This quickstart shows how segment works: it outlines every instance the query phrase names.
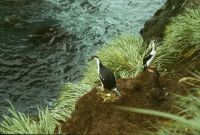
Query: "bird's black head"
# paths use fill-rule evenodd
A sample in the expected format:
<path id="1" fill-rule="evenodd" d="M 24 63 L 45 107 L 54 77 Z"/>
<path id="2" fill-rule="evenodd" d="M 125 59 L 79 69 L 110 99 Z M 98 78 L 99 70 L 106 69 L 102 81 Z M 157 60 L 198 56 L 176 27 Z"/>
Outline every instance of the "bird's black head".
<path id="1" fill-rule="evenodd" d="M 96 55 L 92 56 L 89 60 L 90 62 L 90 60 L 99 59 L 98 56 L 94 56 Z"/>

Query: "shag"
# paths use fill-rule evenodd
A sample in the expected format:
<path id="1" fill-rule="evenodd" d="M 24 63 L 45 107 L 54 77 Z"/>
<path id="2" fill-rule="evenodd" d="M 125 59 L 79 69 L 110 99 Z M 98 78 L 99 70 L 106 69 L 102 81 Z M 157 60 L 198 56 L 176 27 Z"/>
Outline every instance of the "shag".
<path id="1" fill-rule="evenodd" d="M 120 96 L 120 94 L 118 90 L 117 90 L 115 77 L 111 70 L 103 65 L 100 60 L 97 56 L 92 56 L 90 60 L 95 60 L 97 64 L 97 71 L 99 75 L 100 80 L 103 88 L 108 90 L 110 91 L 114 90 L 112 91 L 116 92 L 117 95 Z"/>
<path id="2" fill-rule="evenodd" d="M 147 67 L 148 69 L 148 67 L 155 58 L 155 57 L 157 53 L 155 46 L 155 43 L 153 39 L 150 43 L 151 47 L 151 50 L 144 56 L 143 61 L 144 71 Z"/>

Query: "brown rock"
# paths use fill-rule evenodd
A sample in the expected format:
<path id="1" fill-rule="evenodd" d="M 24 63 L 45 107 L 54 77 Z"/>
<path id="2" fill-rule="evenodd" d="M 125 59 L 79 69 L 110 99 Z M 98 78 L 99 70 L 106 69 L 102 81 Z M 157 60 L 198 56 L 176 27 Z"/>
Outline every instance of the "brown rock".
<path id="1" fill-rule="evenodd" d="M 148 44 L 150 40 L 155 39 L 158 41 L 160 41 L 163 39 L 164 33 L 166 27 L 169 23 L 171 18 L 176 16 L 181 13 L 183 13 L 184 9 L 189 7 L 193 7 L 193 8 L 198 6 L 199 4 L 200 6 L 200 0 L 167 0 L 165 4 L 158 10 L 155 12 L 154 16 L 145 22 L 144 26 L 140 31 L 140 33 L 144 41 L 146 41 Z"/>
<path id="2" fill-rule="evenodd" d="M 157 120 L 164 120 L 154 116 L 143 115 L 125 111 L 119 110 L 115 108 L 116 105 L 125 106 L 136 107 L 148 109 L 152 109 L 164 111 L 170 111 L 170 98 L 163 92 L 163 88 L 165 88 L 165 92 L 173 92 L 178 89 L 177 81 L 166 81 L 166 78 L 160 78 L 157 73 L 152 73 L 145 70 L 136 77 L 132 78 L 121 79 L 117 80 L 117 86 L 121 93 L 120 97 L 116 97 L 106 100 L 99 95 L 100 92 L 95 87 L 88 93 L 83 96 L 77 101 L 76 105 L 75 110 L 72 114 L 71 118 L 66 120 L 66 122 L 62 122 L 62 133 L 73 134 L 100 134 L 104 135 L 109 134 L 128 134 L 139 135 L 142 131 L 151 130 L 156 130 L 151 126 L 150 122 L 154 122 Z M 159 100 L 164 99 L 166 100 Z M 57 133 L 57 131 L 54 132 Z"/>

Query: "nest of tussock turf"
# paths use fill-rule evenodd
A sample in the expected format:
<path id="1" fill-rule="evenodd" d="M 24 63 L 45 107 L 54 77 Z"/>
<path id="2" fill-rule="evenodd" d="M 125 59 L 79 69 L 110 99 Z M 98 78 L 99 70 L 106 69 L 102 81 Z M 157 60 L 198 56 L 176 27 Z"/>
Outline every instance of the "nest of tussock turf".
<path id="1" fill-rule="evenodd" d="M 65 121 L 61 123 L 62 128 L 61 129 L 62 133 L 73 134 L 138 134 L 144 131 L 150 130 L 154 130 L 151 124 L 159 120 L 163 120 L 165 119 L 149 115 L 139 114 L 118 110 L 115 106 L 126 106 L 143 108 L 148 109 L 152 109 L 169 112 L 174 112 L 170 105 L 172 100 L 170 99 L 171 97 L 169 93 L 178 93 L 178 79 L 174 78 L 170 80 L 167 76 L 163 77 L 160 77 L 159 74 L 146 71 L 144 71 L 134 78 L 118 79 L 117 82 L 117 86 L 120 91 L 122 95 L 120 97 L 116 97 L 112 95 L 111 97 L 102 96 L 105 92 L 101 93 L 98 88 L 94 88 L 88 93 L 83 96 L 77 101 L 75 109 L 70 118 Z M 54 131 L 57 133 L 57 130 Z M 156 69 L 153 70 L 156 71 Z"/>

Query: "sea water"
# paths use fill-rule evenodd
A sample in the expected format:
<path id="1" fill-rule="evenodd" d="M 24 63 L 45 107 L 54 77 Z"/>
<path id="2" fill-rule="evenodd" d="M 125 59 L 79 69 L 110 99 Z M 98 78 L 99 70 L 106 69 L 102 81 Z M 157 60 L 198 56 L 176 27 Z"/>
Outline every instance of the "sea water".
<path id="1" fill-rule="evenodd" d="M 97 50 L 105 43 L 122 34 L 139 34 L 139 30 L 143 27 L 145 21 L 151 17 L 157 9 L 161 7 L 165 1 L 161 0 L 1 0 L 0 3 L 0 100 L 0 114 L 7 113 L 5 108 L 10 106 L 7 100 L 10 100 L 17 110 L 23 112 L 35 115 L 37 106 L 45 106 L 51 104 L 57 97 L 59 91 L 65 82 L 79 81 L 82 76 L 81 74 L 89 56 Z"/>

